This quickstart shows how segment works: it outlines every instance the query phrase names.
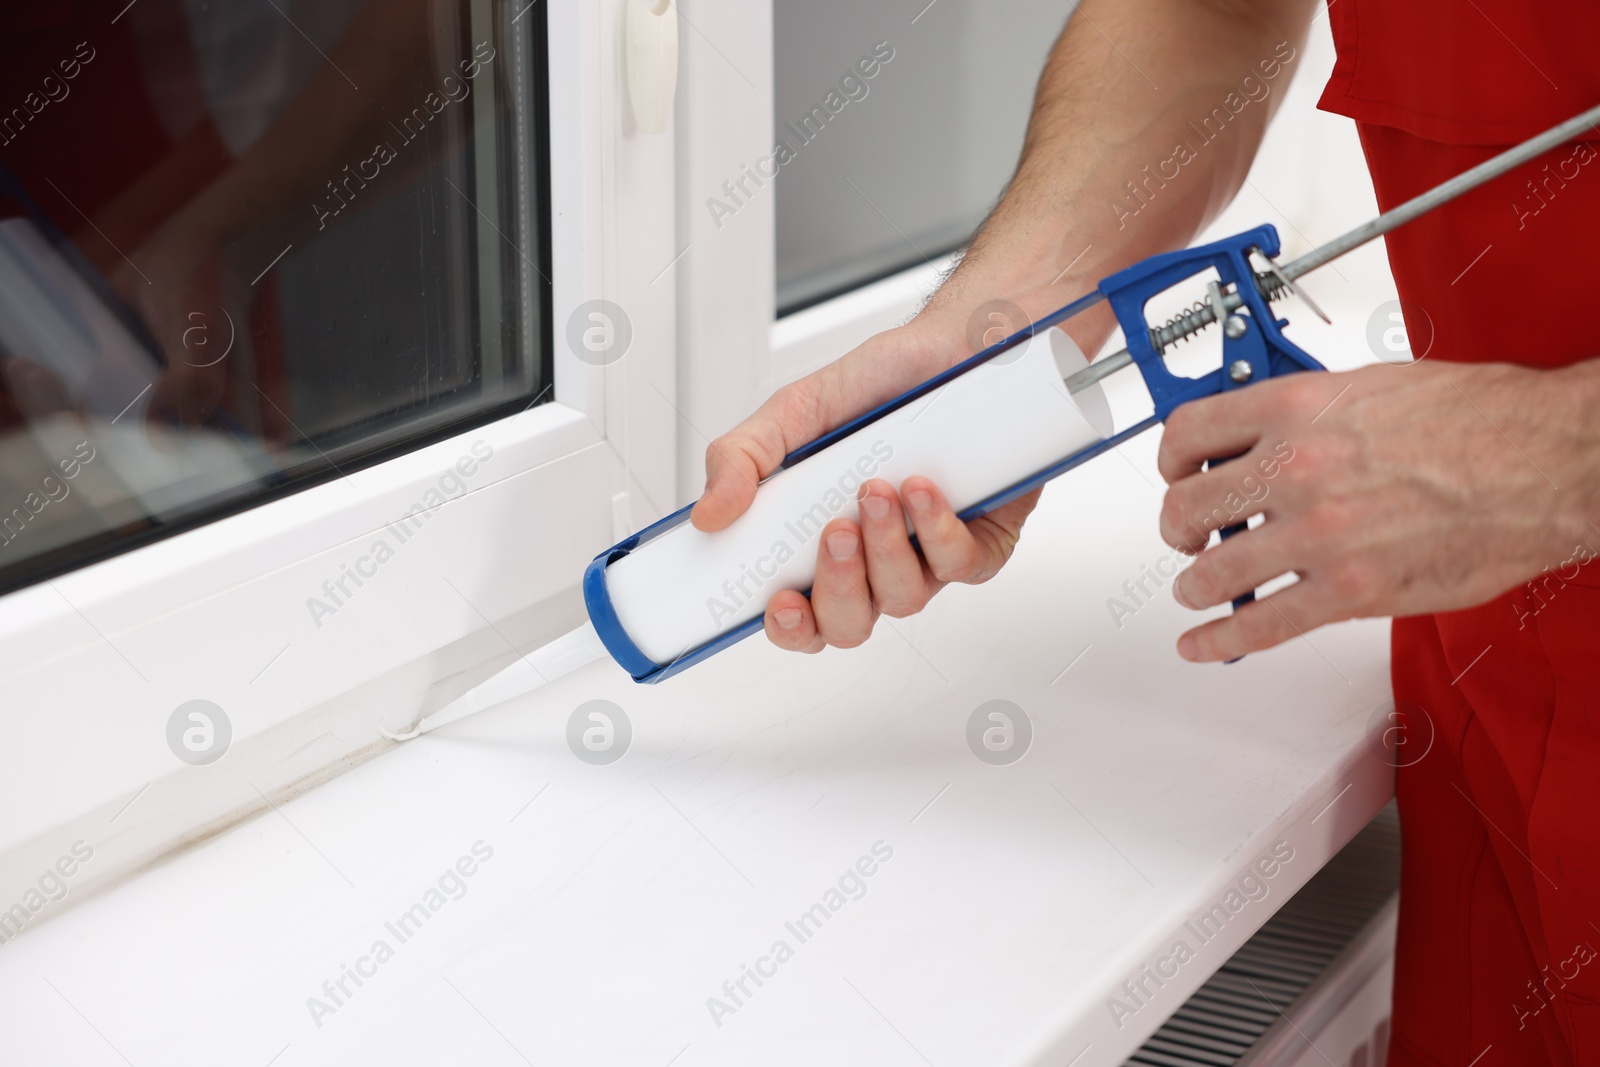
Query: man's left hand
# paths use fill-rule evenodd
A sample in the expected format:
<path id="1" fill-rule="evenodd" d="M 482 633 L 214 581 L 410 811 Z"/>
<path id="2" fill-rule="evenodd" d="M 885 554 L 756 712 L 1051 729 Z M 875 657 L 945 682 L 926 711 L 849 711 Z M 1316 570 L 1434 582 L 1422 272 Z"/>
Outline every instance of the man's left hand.
<path id="1" fill-rule="evenodd" d="M 1591 416 L 1600 384 L 1600 363 L 1542 372 L 1506 364 L 1456 364 L 1434 361 L 1404 366 L 1378 366 L 1345 373 L 1300 373 L 1186 404 L 1169 416 L 1158 460 L 1169 486 L 1161 516 L 1161 537 L 1177 549 L 1201 555 L 1174 582 L 1175 599 L 1191 609 L 1213 608 L 1291 571 L 1300 580 L 1270 596 L 1190 630 L 1178 640 L 1178 653 L 1195 662 L 1223 660 L 1270 647 L 1328 623 L 1353 618 L 1454 610 L 1480 604 L 1572 556 L 1577 545 L 1600 539 L 1597 484 L 1600 480 L 1600 421 Z M 1264 514 L 1262 524 L 1205 550 L 1210 531 Z M 1202 464 L 1219 455 L 1238 457 L 1208 470 Z"/>

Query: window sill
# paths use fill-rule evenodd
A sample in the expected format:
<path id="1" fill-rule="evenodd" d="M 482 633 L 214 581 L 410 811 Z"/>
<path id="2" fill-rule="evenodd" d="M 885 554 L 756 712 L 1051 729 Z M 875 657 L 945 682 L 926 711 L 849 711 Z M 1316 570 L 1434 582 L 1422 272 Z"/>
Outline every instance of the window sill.
<path id="1" fill-rule="evenodd" d="M 1386 624 L 1345 624 L 1230 666 L 1186 666 L 1169 651 L 1190 615 L 1159 592 L 1115 626 L 1105 603 L 1166 551 L 1153 532 L 1157 493 L 1110 456 L 1053 484 L 1008 570 L 987 587 L 948 589 L 921 618 L 887 621 L 861 650 L 790 658 L 752 640 L 662 687 L 637 687 L 607 663 L 412 743 L 275 807 L 62 916 L 71 894 L 4 950 L 0 992 L 18 1022 L 0 1034 L 0 1059 L 117 1063 L 107 1044 L 134 1062 L 510 1062 L 556 1060 L 667 1063 L 691 1047 L 693 1063 L 876 1063 L 936 1049 L 939 1061 L 1013 1064 L 1118 1063 L 1383 806 L 1393 773 L 1367 739 L 1367 721 L 1388 696 Z M 634 725 L 630 751 L 608 767 L 581 763 L 566 746 L 566 719 L 582 700 L 614 700 Z M 965 740 L 969 716 L 994 698 L 1024 708 L 1035 733 L 1025 758 L 1002 767 L 977 760 Z M 1112 1013 L 1108 1001 L 1148 965 L 1171 973 L 1129 1012 Z M 1206 941 L 1184 929 L 1242 885 L 1243 901 Z M 831 913 L 803 938 L 788 926 L 819 902 Z M 1156 439 L 1123 448 L 1148 473 Z M 428 914 L 400 934 L 393 924 L 419 902 Z M 1178 938 L 1188 938 L 1193 959 L 1170 962 Z M 1094 524 L 1079 517 L 1084 500 L 1096 501 Z M 742 968 L 770 971 L 758 987 Z"/>

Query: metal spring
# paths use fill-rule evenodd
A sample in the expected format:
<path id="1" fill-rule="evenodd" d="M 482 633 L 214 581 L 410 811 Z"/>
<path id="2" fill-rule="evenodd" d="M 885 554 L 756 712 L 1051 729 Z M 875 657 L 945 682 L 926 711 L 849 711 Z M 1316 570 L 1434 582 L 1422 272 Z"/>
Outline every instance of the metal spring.
<path id="1" fill-rule="evenodd" d="M 1170 319 L 1160 327 L 1150 330 L 1152 345 L 1159 351 L 1179 342 L 1187 339 L 1204 329 L 1215 320 L 1215 314 L 1210 304 L 1204 300 L 1196 302 L 1189 308 Z"/>
<path id="2" fill-rule="evenodd" d="M 1209 302 L 1197 301 L 1192 307 L 1174 316 L 1161 326 L 1150 330 L 1150 342 L 1157 352 L 1163 351 L 1170 346 L 1193 336 L 1216 321 L 1215 311 Z M 1277 275 L 1271 272 L 1257 272 L 1254 276 L 1256 286 L 1264 298 L 1270 302 L 1281 298 L 1287 291 L 1286 283 Z M 1237 307 L 1241 303 L 1235 294 L 1230 294 L 1224 300 L 1230 307 Z"/>

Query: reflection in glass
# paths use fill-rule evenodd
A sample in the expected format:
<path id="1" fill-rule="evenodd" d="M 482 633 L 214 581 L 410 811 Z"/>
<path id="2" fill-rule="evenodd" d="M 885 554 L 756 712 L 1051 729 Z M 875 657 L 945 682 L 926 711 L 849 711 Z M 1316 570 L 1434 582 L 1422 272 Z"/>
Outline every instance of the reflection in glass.
<path id="1" fill-rule="evenodd" d="M 84 0 L 63 4 L 9 5 L 0 14 L 0 591 L 376 460 L 399 449 L 528 404 L 547 383 L 548 254 L 543 119 L 543 11 L 499 0 Z"/>

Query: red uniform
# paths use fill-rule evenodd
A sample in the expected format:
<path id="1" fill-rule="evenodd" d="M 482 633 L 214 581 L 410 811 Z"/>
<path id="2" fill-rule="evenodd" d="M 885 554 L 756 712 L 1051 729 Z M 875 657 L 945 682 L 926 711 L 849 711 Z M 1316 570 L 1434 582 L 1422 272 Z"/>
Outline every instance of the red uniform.
<path id="1" fill-rule="evenodd" d="M 1410 718 L 1408 742 L 1432 743 L 1427 755 L 1399 770 L 1397 784 L 1403 831 L 1403 868 L 1390 1067 L 1600 1064 L 1600 566 L 1583 566 L 1600 551 L 1599 527 L 1536 580 L 1475 609 L 1395 620 L 1392 641 L 1395 703 Z M 1333 0 L 1330 11 L 1339 59 L 1320 106 L 1356 118 L 1379 202 L 1386 209 L 1600 102 L 1600 4 L 1592 0 Z M 1600 228 L 1600 130 L 1447 205 L 1388 237 L 1388 250 L 1415 351 L 1429 343 L 1427 359 L 1514 362 L 1550 369 L 1600 355 L 1594 249 Z"/>

